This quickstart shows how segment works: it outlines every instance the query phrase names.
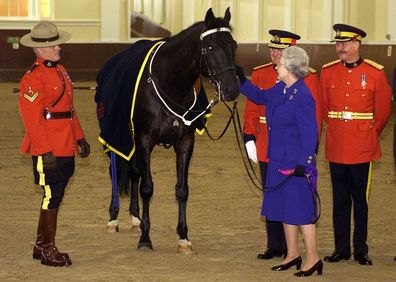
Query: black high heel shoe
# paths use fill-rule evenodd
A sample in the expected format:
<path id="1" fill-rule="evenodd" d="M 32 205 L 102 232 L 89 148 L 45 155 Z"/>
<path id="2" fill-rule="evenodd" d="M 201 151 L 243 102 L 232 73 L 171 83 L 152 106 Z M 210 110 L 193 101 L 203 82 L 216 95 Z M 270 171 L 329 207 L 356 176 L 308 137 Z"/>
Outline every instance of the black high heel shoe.
<path id="1" fill-rule="evenodd" d="M 310 269 L 306 271 L 302 271 L 302 270 L 294 274 L 294 276 L 300 277 L 311 276 L 316 270 L 318 275 L 322 275 L 323 268 L 323 264 L 322 260 L 319 259 L 319 261 L 313 265 Z"/>
<path id="2" fill-rule="evenodd" d="M 297 270 L 300 270 L 302 262 L 302 260 L 301 256 L 298 256 L 298 257 L 287 263 L 275 266 L 271 268 L 271 270 L 276 271 L 282 271 L 286 270 L 295 265 Z"/>

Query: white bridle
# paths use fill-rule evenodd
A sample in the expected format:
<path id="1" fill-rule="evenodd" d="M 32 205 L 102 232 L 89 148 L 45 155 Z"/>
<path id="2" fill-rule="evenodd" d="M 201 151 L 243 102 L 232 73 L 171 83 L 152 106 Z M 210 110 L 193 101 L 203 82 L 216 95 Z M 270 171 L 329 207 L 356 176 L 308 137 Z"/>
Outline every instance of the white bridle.
<path id="1" fill-rule="evenodd" d="M 208 104 L 206 108 L 191 120 L 187 120 L 185 117 L 193 108 L 197 101 L 197 94 L 194 86 L 193 88 L 194 96 L 194 100 L 192 104 L 184 114 L 180 115 L 170 108 L 170 106 L 168 105 L 160 94 L 152 77 L 152 64 L 155 56 L 160 48 L 165 42 L 165 41 L 158 46 L 152 56 L 150 61 L 149 68 L 150 77 L 148 78 L 148 82 L 152 84 L 156 94 L 161 101 L 168 110 L 177 117 L 181 119 L 186 126 L 190 126 L 195 120 L 204 115 L 206 111 L 214 106 L 217 102 L 218 97 L 214 97 Z M 208 30 L 200 34 L 200 40 L 203 40 L 204 37 L 211 34 L 219 32 L 227 32 L 231 33 L 231 29 L 224 27 L 219 27 L 221 28 L 216 28 Z M 216 89 L 216 93 L 220 93 L 220 85 L 215 85 Z"/>
<path id="2" fill-rule="evenodd" d="M 216 28 L 208 30 L 202 33 L 201 32 L 200 39 L 201 40 L 203 40 L 204 37 L 211 34 L 219 32 L 227 32 L 231 33 L 231 30 L 229 28 L 223 27 L 219 27 L 221 28 Z"/>
<path id="3" fill-rule="evenodd" d="M 195 87 L 193 87 L 194 96 L 194 100 L 192 104 L 186 112 L 182 115 L 180 115 L 170 108 L 170 106 L 168 105 L 160 94 L 153 79 L 152 78 L 152 65 L 154 58 L 156 55 L 161 46 L 166 42 L 164 41 L 157 47 L 151 58 L 149 66 L 149 70 L 150 76 L 148 79 L 148 83 L 152 83 L 154 90 L 158 97 L 167 109 L 173 114 L 177 117 L 181 119 L 186 126 L 190 126 L 194 121 L 200 117 L 205 114 L 205 113 L 209 108 L 213 107 L 216 102 L 214 97 L 211 101 L 210 101 L 207 107 L 194 118 L 192 120 L 188 120 L 184 117 L 193 109 L 197 101 L 197 95 L 198 95 L 195 89 Z"/>

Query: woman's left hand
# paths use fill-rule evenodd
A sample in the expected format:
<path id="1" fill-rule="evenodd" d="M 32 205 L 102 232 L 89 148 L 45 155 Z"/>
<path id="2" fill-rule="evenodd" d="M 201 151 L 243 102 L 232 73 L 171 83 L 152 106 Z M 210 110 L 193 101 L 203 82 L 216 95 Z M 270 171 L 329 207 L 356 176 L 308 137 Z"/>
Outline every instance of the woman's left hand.
<path id="1" fill-rule="evenodd" d="M 300 177 L 304 177 L 305 175 L 305 166 L 300 165 L 296 165 L 296 166 L 294 170 L 294 176 Z"/>

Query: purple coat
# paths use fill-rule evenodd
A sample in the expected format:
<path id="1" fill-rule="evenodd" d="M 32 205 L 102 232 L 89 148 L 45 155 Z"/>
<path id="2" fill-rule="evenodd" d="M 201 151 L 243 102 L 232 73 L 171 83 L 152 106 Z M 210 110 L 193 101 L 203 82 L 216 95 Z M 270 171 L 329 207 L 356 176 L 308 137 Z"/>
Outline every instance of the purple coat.
<path id="1" fill-rule="evenodd" d="M 270 220 L 299 225 L 312 223 L 316 216 L 316 204 L 306 178 L 293 176 L 284 182 L 286 176 L 280 173 L 280 169 L 293 169 L 296 165 L 300 165 L 311 168 L 316 168 L 315 153 L 318 136 L 318 131 L 316 118 L 315 101 L 303 80 L 296 81 L 291 87 L 287 88 L 284 82 L 280 82 L 270 89 L 262 90 L 247 80 L 240 87 L 241 93 L 257 104 L 266 104 L 266 117 L 268 128 L 268 151 L 267 155 L 269 162 L 264 193 L 262 213 Z"/>

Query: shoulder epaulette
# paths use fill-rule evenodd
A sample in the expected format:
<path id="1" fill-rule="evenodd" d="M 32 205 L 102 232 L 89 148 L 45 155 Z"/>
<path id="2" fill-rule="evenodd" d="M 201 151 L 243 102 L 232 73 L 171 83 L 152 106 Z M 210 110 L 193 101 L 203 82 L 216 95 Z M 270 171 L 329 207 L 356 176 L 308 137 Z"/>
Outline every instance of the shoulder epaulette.
<path id="1" fill-rule="evenodd" d="M 39 65 L 37 62 L 33 64 L 26 72 L 26 73 L 30 73 L 34 71 Z"/>
<path id="2" fill-rule="evenodd" d="M 310 67 L 309 68 L 309 72 L 313 73 L 314 75 L 316 72 L 316 70 Z"/>
<path id="3" fill-rule="evenodd" d="M 364 63 L 365 62 L 370 65 L 374 67 L 379 70 L 383 70 L 384 68 L 384 66 L 377 63 L 373 61 L 368 59 L 364 59 Z"/>
<path id="4" fill-rule="evenodd" d="M 322 66 L 322 68 L 326 68 L 330 66 L 334 65 L 340 62 L 342 60 L 338 59 L 336 60 L 335 60 L 326 64 Z"/>
<path id="5" fill-rule="evenodd" d="M 257 70 L 262 68 L 267 67 L 271 65 L 273 65 L 273 63 L 271 62 L 269 63 L 254 67 L 253 71 L 254 70 Z"/>

